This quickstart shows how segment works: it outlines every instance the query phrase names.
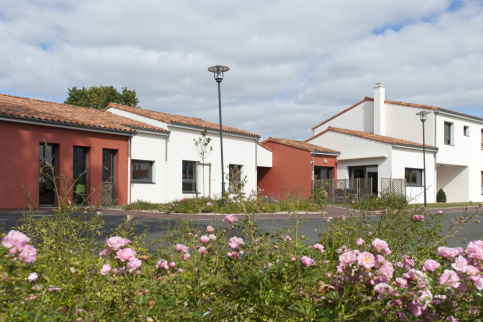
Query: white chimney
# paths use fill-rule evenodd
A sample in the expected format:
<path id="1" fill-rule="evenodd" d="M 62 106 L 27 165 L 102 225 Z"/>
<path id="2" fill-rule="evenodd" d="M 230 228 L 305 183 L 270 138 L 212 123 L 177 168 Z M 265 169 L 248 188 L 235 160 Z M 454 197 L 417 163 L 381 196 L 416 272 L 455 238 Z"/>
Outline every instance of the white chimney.
<path id="1" fill-rule="evenodd" d="M 374 134 L 385 135 L 385 103 L 384 105 L 385 97 L 385 88 L 384 83 L 380 82 L 375 84 L 374 89 Z"/>

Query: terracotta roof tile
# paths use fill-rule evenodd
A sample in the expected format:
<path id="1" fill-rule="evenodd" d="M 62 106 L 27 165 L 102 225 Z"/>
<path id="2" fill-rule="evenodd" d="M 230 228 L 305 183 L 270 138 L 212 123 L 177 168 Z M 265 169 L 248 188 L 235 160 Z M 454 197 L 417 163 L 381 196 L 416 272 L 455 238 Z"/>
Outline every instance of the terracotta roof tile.
<path id="1" fill-rule="evenodd" d="M 272 149 L 271 149 L 263 144 L 261 143 L 263 142 L 258 142 L 258 145 L 267 150 L 271 152 L 273 152 Z"/>
<path id="2" fill-rule="evenodd" d="M 268 139 L 260 143 L 264 144 L 268 142 L 272 142 L 280 144 L 298 149 L 311 152 L 316 152 L 337 153 L 341 153 L 338 151 L 334 150 L 323 147 L 305 142 L 303 141 L 284 139 L 276 138 L 269 137 Z"/>
<path id="3" fill-rule="evenodd" d="M 411 146 L 421 148 L 424 146 L 419 143 L 381 135 L 371 133 L 367 132 L 359 131 L 337 128 L 329 126 L 327 129 L 310 138 L 305 141 L 306 142 L 310 141 L 319 136 L 330 131 L 354 136 L 375 141 L 376 141 L 393 145 L 398 145 Z M 426 148 L 431 149 L 437 150 L 437 148 L 433 146 L 429 145 L 425 145 Z"/>
<path id="4" fill-rule="evenodd" d="M 119 116 L 109 112 L 99 110 L 59 103 L 51 102 L 0 94 L 0 117 L 7 117 L 26 120 L 52 123 L 62 125 L 68 125 L 87 128 L 94 128 L 98 130 L 109 130 L 136 133 L 135 129 L 142 129 L 150 131 L 168 132 L 166 130 L 143 123 Z"/>
<path id="5" fill-rule="evenodd" d="M 219 124 L 207 121 L 201 119 L 165 113 L 161 112 L 127 106 L 113 103 L 110 103 L 106 109 L 114 108 L 149 118 L 165 123 L 170 124 L 178 124 L 198 127 L 201 128 L 206 128 L 214 130 L 219 130 Z M 223 126 L 223 131 L 257 137 L 261 137 L 259 135 L 227 126 Z"/>

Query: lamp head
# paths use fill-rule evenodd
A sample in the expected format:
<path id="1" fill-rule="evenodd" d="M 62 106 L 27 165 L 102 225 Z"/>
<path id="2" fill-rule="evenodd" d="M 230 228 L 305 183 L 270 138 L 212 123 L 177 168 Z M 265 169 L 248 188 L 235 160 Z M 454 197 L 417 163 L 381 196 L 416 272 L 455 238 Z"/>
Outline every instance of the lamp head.
<path id="1" fill-rule="evenodd" d="M 426 111 L 422 111 L 418 113 L 415 114 L 418 115 L 420 116 L 421 123 L 422 122 L 424 123 L 427 119 L 427 114 L 428 114 L 430 113 Z"/>
<path id="2" fill-rule="evenodd" d="M 214 78 L 217 82 L 221 82 L 222 81 L 224 76 L 224 72 L 228 71 L 229 69 L 229 67 L 220 65 L 214 65 L 216 66 L 209 67 L 208 70 L 209 72 L 213 72 L 214 74 Z"/>

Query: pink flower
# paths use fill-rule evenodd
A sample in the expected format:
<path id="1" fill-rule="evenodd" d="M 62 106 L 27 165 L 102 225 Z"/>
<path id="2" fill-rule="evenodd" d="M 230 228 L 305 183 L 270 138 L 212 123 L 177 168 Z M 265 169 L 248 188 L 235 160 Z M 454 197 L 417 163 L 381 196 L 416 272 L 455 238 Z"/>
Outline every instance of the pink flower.
<path id="1" fill-rule="evenodd" d="M 312 246 L 313 249 L 317 249 L 322 253 L 324 253 L 324 246 L 320 244 L 316 244 Z"/>
<path id="2" fill-rule="evenodd" d="M 102 250 L 99 254 L 101 256 L 105 256 L 109 254 L 110 253 L 110 249 L 104 249 L 106 250 Z"/>
<path id="3" fill-rule="evenodd" d="M 181 268 L 179 268 L 178 271 L 179 273 L 183 273 L 185 271 Z"/>
<path id="4" fill-rule="evenodd" d="M 385 261 L 384 256 L 380 255 L 376 255 L 375 258 L 375 260 L 377 264 L 381 264 Z"/>
<path id="5" fill-rule="evenodd" d="M 443 211 L 441 210 L 439 210 L 435 213 L 439 214 L 443 214 Z"/>
<path id="6" fill-rule="evenodd" d="M 26 235 L 20 232 L 15 230 L 11 230 L 3 239 L 2 244 L 5 248 L 10 249 L 10 254 L 14 254 L 17 252 L 22 250 L 22 248 L 31 240 Z"/>
<path id="7" fill-rule="evenodd" d="M 291 257 L 292 262 L 293 261 L 296 261 L 296 257 Z"/>
<path id="8" fill-rule="evenodd" d="M 333 217 L 327 217 L 327 222 L 331 222 L 329 221 L 333 220 Z"/>
<path id="9" fill-rule="evenodd" d="M 371 268 L 375 266 L 375 260 L 374 255 L 368 252 L 362 252 L 364 253 L 360 253 L 357 260 L 359 265 L 365 268 Z"/>
<path id="10" fill-rule="evenodd" d="M 316 264 L 315 260 L 312 259 L 306 256 L 304 256 L 300 258 L 301 261 L 303 265 L 308 266 L 314 266 Z"/>
<path id="11" fill-rule="evenodd" d="M 33 281 L 37 280 L 38 276 L 38 274 L 36 273 L 30 273 L 28 277 L 29 282 L 35 282 Z"/>
<path id="12" fill-rule="evenodd" d="M 141 267 L 142 263 L 138 258 L 133 257 L 128 261 L 127 266 L 131 271 L 131 272 L 136 269 L 140 267 Z"/>
<path id="13" fill-rule="evenodd" d="M 189 259 L 190 259 L 190 254 L 188 253 L 184 253 L 182 257 L 183 260 L 185 261 Z"/>
<path id="14" fill-rule="evenodd" d="M 201 255 L 205 254 L 206 252 L 206 247 L 200 247 L 198 250 Z"/>
<path id="15" fill-rule="evenodd" d="M 170 265 L 168 266 L 172 268 L 176 267 L 176 263 L 175 262 L 171 262 L 167 265 Z"/>
<path id="16" fill-rule="evenodd" d="M 207 229 L 206 229 L 208 233 L 213 233 L 214 232 L 214 228 L 211 226 L 207 226 Z"/>
<path id="17" fill-rule="evenodd" d="M 356 244 L 360 246 L 364 244 L 364 239 L 360 238 L 359 237 L 356 241 Z"/>
<path id="18" fill-rule="evenodd" d="M 385 252 L 386 250 L 390 250 L 388 248 L 388 243 L 383 240 L 381 240 L 377 238 L 371 244 L 374 249 L 378 252 Z"/>
<path id="19" fill-rule="evenodd" d="M 395 280 L 396 285 L 397 285 L 402 288 L 406 288 L 408 287 L 408 283 L 407 279 L 399 277 L 398 276 Z"/>
<path id="20" fill-rule="evenodd" d="M 438 254 L 441 256 L 449 259 L 455 256 L 456 256 L 456 251 L 454 248 L 450 248 L 442 246 L 443 247 L 438 247 Z"/>
<path id="21" fill-rule="evenodd" d="M 439 279 L 440 284 L 442 285 L 446 285 L 446 288 L 457 288 L 460 284 L 460 280 L 455 271 L 450 270 L 446 269 L 443 273 Z"/>
<path id="22" fill-rule="evenodd" d="M 379 268 L 379 274 L 380 272 L 381 276 L 384 276 L 386 281 L 390 281 L 388 280 L 392 279 L 394 270 L 392 264 L 389 262 L 387 262 Z"/>
<path id="23" fill-rule="evenodd" d="M 208 236 L 210 240 L 216 240 L 217 239 L 216 235 L 212 234 L 211 234 Z"/>
<path id="24" fill-rule="evenodd" d="M 478 290 L 482 290 L 483 288 L 483 277 L 481 276 L 476 276 L 473 278 L 472 279 L 475 286 Z"/>
<path id="25" fill-rule="evenodd" d="M 437 261 L 430 259 L 429 259 L 425 261 L 423 265 L 423 271 L 431 271 L 431 272 L 439 268 L 440 266 L 440 265 Z"/>
<path id="26" fill-rule="evenodd" d="M 110 264 L 106 263 L 106 265 L 105 263 L 101 270 L 101 274 L 103 275 L 107 275 L 110 272 L 112 268 Z"/>
<path id="27" fill-rule="evenodd" d="M 169 270 L 168 263 L 166 260 L 162 259 L 158 261 L 156 265 L 157 268 L 162 268 L 168 270 Z"/>
<path id="28" fill-rule="evenodd" d="M 31 245 L 25 245 L 21 250 L 19 256 L 19 257 L 25 264 L 34 263 L 36 259 L 37 253 L 36 249 Z"/>
<path id="29" fill-rule="evenodd" d="M 374 290 L 378 293 L 386 293 L 391 294 L 393 290 L 393 288 L 389 285 L 385 283 L 380 283 L 374 286 Z"/>
<path id="30" fill-rule="evenodd" d="M 204 235 L 205 236 L 201 236 L 200 238 L 200 242 L 204 244 L 208 243 L 210 240 L 210 238 L 209 237 Z"/>
<path id="31" fill-rule="evenodd" d="M 136 255 L 136 251 L 130 248 L 124 248 L 126 249 L 121 249 L 116 252 L 116 258 L 123 262 L 128 261 Z"/>
<path id="32" fill-rule="evenodd" d="M 186 246 L 181 244 L 177 244 L 175 247 L 175 250 L 179 252 L 187 253 L 189 252 L 189 248 Z"/>
<path id="33" fill-rule="evenodd" d="M 289 236 L 285 236 L 281 238 L 285 241 L 292 241 L 291 237 Z"/>
<path id="34" fill-rule="evenodd" d="M 353 252 L 346 252 L 339 256 L 339 263 L 341 266 L 345 266 L 345 265 L 354 263 L 357 259 L 356 254 Z"/>
<path id="35" fill-rule="evenodd" d="M 113 236 L 108 239 L 107 242 L 108 247 L 114 250 L 117 250 L 129 244 L 131 241 L 118 236 Z"/>
<path id="36" fill-rule="evenodd" d="M 467 260 L 462 256 L 458 256 L 455 260 L 452 266 L 457 272 L 465 272 L 468 264 Z"/>
<path id="37" fill-rule="evenodd" d="M 237 249 L 240 247 L 238 246 L 244 245 L 242 238 L 235 237 L 231 237 L 229 241 L 228 246 L 233 249 Z"/>
<path id="38" fill-rule="evenodd" d="M 225 222 L 228 222 L 232 224 L 237 222 L 237 217 L 233 215 L 226 215 L 224 219 Z"/>

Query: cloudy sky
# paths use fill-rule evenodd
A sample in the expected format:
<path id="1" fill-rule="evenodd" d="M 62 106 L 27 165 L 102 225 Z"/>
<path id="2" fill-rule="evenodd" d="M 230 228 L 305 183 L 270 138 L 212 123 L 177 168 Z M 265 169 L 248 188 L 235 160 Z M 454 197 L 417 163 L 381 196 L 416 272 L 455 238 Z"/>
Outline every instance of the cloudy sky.
<path id="1" fill-rule="evenodd" d="M 483 117 L 483 0 L 352 0 L 314 1 L 302 0 L 142 0 L 48 1 L 0 0 L 0 93 L 58 102 L 63 102 L 67 97 L 67 89 L 76 86 L 110 85 L 136 90 L 141 107 L 218 122 L 218 102 L 217 85 L 207 68 L 219 64 L 231 67 L 221 85 L 224 124 L 260 134 L 264 140 L 268 136 L 295 139 L 306 139 L 312 135 L 311 127 L 367 96 L 373 97 L 373 87 L 376 82 L 386 83 L 386 99 L 437 106 Z"/>

